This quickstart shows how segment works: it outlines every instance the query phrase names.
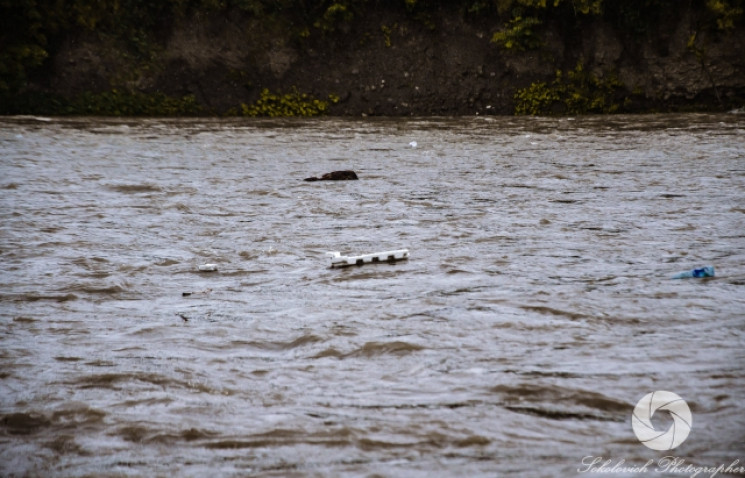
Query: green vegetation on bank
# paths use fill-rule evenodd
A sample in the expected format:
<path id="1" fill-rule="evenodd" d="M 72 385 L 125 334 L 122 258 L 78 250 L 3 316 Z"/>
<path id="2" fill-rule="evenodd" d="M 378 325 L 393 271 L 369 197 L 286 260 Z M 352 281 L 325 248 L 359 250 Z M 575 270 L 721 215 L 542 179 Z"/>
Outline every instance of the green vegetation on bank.
<path id="1" fill-rule="evenodd" d="M 661 19 L 667 15 L 674 15 L 680 6 L 678 0 L 498 0 L 494 3 L 497 11 L 502 15 L 507 17 L 502 26 L 492 37 L 492 42 L 507 51 L 522 51 L 540 48 L 543 43 L 542 34 L 543 26 L 550 21 L 563 24 L 566 30 L 582 27 L 584 21 L 589 18 L 600 18 L 623 31 L 628 32 L 630 37 L 640 38 L 657 28 Z M 742 22 L 745 0 L 698 0 L 697 4 L 702 14 L 692 27 L 696 30 L 726 32 L 732 30 L 738 22 Z"/>
<path id="2" fill-rule="evenodd" d="M 272 23 L 282 22 L 296 41 L 303 42 L 343 32 L 354 34 L 353 23 L 364 21 L 367 12 L 385 6 L 430 31 L 435 30 L 441 15 L 461 15 L 463 19 L 491 26 L 493 34 L 485 40 L 505 55 L 541 49 L 551 28 L 570 38 L 590 22 L 599 19 L 615 28 L 632 41 L 653 35 L 661 21 L 679 11 L 679 0 L 390 0 L 163 0 L 0 0 L 0 114 L 32 113 L 45 114 L 172 115 L 216 114 L 192 96 L 171 96 L 141 88 L 139 79 L 161 68 L 160 57 L 173 25 L 181 19 L 200 17 L 241 15 Z M 557 73 L 552 81 L 537 81 L 515 93 L 516 114 L 611 112 L 623 110 L 624 94 L 633 89 L 633 85 L 623 85 L 610 73 L 598 78 L 580 68 Z M 98 89 L 69 97 L 56 96 L 44 92 L 53 90 L 47 79 L 53 76 L 53 60 L 64 42 L 80 37 L 95 38 L 110 46 L 111 54 L 132 68 L 111 75 L 108 85 L 98 85 Z M 697 13 L 692 20 L 688 49 L 711 79 L 707 60 L 708 44 L 714 36 L 723 36 L 743 25 L 745 0 L 694 0 L 689 4 Z M 286 115 L 301 116 L 323 114 L 335 103 L 334 98 L 320 99 L 295 90 L 283 93 L 273 93 L 259 85 L 247 96 L 257 100 L 236 105 L 228 114 L 247 115 Z M 378 32 L 385 47 L 392 47 L 393 28 L 380 24 Z M 713 90 L 719 98 L 716 84 L 711 80 Z"/>
<path id="3" fill-rule="evenodd" d="M 622 106 L 630 102 L 630 98 L 622 97 L 623 85 L 615 74 L 609 73 L 600 78 L 585 70 L 580 62 L 575 69 L 567 72 L 557 71 L 555 79 L 549 84 L 542 82 L 535 82 L 527 88 L 518 90 L 515 96 L 516 105 L 514 114 L 521 115 L 546 115 L 554 113 L 577 115 L 592 113 L 601 113 L 605 114 L 618 112 Z"/>
<path id="4" fill-rule="evenodd" d="M 262 90 L 260 98 L 251 105 L 241 104 L 238 114 L 243 116 L 256 117 L 306 117 L 324 115 L 327 111 L 330 103 L 335 103 L 339 101 L 338 96 L 330 95 L 328 101 L 317 99 L 306 93 L 301 93 L 295 88 L 288 93 L 273 93 L 268 89 Z"/>
<path id="5" fill-rule="evenodd" d="M 542 24 L 540 20 L 534 17 L 528 17 L 516 16 L 507 23 L 503 29 L 495 33 L 492 38 L 492 42 L 509 51 L 521 51 L 534 50 L 540 48 L 543 42 L 535 32 L 534 28 Z"/>
<path id="6" fill-rule="evenodd" d="M 4 99 L 3 108 L 13 112 L 47 115 L 81 115 L 104 116 L 195 116 L 204 114 L 204 110 L 197 102 L 193 95 L 188 95 L 181 97 L 172 97 L 159 92 L 149 93 L 114 89 L 100 93 L 87 92 L 68 98 L 57 95 L 36 92 L 19 95 Z"/>

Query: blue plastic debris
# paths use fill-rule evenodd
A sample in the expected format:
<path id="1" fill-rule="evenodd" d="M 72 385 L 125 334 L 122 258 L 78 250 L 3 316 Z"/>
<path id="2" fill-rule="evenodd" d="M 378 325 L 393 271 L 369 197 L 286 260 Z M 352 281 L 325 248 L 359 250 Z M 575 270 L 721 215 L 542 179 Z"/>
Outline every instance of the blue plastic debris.
<path id="1" fill-rule="evenodd" d="M 682 272 L 672 277 L 673 279 L 694 278 L 699 278 L 714 277 L 715 275 L 714 266 L 705 266 L 705 267 L 693 269 L 689 271 Z"/>

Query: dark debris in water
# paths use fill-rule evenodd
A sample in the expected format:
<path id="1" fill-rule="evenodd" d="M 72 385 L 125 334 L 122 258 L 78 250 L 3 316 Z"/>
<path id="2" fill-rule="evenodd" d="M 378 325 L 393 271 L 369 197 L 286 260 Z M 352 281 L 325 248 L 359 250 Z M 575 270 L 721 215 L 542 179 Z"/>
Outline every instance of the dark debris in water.
<path id="1" fill-rule="evenodd" d="M 51 425 L 51 420 L 43 414 L 34 412 L 20 412 L 16 413 L 12 413 L 2 416 L 0 422 L 9 435 L 26 435 L 34 433 Z"/>
<path id="2" fill-rule="evenodd" d="M 385 355 L 395 355 L 400 356 L 424 350 L 423 346 L 402 341 L 394 341 L 392 342 L 368 342 L 361 346 L 348 352 L 343 352 L 332 347 L 324 350 L 313 356 L 313 358 L 335 357 L 341 359 L 352 357 L 371 357 Z"/>
<path id="3" fill-rule="evenodd" d="M 358 176 L 354 171 L 350 170 L 342 170 L 340 171 L 334 171 L 324 174 L 320 177 L 309 177 L 304 179 L 304 181 L 329 181 L 352 180 L 358 180 Z"/>
<path id="4" fill-rule="evenodd" d="M 626 419 L 622 417 L 596 414 L 557 410 L 553 410 L 539 407 L 521 406 L 505 406 L 506 409 L 514 412 L 532 415 L 555 420 L 586 420 L 607 421 L 622 422 Z"/>

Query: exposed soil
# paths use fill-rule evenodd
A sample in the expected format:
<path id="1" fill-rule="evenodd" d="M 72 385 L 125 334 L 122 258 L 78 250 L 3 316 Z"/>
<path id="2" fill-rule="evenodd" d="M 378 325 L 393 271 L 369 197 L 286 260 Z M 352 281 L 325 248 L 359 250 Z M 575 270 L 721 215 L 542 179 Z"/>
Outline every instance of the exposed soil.
<path id="1" fill-rule="evenodd" d="M 700 42 L 706 47 L 703 60 L 688 47 L 693 21 L 687 9 L 661 23 L 658 31 L 638 38 L 625 38 L 602 20 L 590 20 L 568 33 L 549 28 L 540 51 L 506 52 L 490 41 L 499 24 L 465 18 L 461 12 L 443 10 L 425 20 L 382 9 L 326 32 L 316 29 L 309 34 L 291 23 L 278 20 L 275 24 L 261 23 L 244 13 L 235 12 L 217 17 L 182 19 L 163 35 L 163 40 L 149 62 L 136 61 L 122 54 L 119 45 L 86 36 L 68 39 L 54 57 L 53 68 L 42 87 L 66 96 L 85 91 L 101 91 L 122 85 L 146 92 L 157 91 L 178 96 L 192 93 L 202 105 L 219 114 L 239 105 L 255 101 L 264 87 L 277 92 L 294 88 L 322 99 L 334 94 L 341 99 L 329 109 L 331 115 L 424 115 L 511 114 L 514 109 L 514 92 L 537 80 L 551 81 L 557 69 L 571 69 L 580 61 L 598 77 L 615 71 L 634 99 L 627 109 L 631 111 L 686 109 L 729 109 L 745 105 L 745 36 L 742 29 L 723 35 L 710 34 Z"/>

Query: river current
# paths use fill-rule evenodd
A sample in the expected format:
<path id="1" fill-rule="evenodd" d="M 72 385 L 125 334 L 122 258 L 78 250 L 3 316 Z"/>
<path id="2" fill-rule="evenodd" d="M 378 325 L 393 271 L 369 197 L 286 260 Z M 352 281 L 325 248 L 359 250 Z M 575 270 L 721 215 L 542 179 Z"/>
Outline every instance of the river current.
<path id="1" fill-rule="evenodd" d="M 745 466 L 745 116 L 697 114 L 566 118 L 315 119 L 311 120 L 139 119 L 5 117 L 0 125 L 0 476 L 638 476 L 692 476 L 663 465 L 667 456 L 697 467 Z M 648 392 L 674 392 L 688 405 L 693 419 L 686 439 L 673 450 L 653 450 L 641 443 L 632 427 L 633 408 Z M 408 261 L 330 269 L 329 250 L 353 255 L 407 248 Z M 355 169 L 359 181 L 306 182 L 301 179 L 339 169 Z M 655 430 L 682 432 L 673 414 L 660 410 L 651 422 Z M 714 278 L 671 279 L 676 273 L 714 265 Z M 217 264 L 216 272 L 199 272 L 204 264 Z"/>

